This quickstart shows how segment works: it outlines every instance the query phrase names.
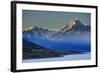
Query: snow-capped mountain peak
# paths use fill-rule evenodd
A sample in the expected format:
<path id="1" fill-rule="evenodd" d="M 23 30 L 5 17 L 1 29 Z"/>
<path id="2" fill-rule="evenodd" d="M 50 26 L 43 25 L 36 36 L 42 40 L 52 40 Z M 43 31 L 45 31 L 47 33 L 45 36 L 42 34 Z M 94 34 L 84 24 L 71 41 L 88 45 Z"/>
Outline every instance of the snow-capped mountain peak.
<path id="1" fill-rule="evenodd" d="M 82 24 L 80 20 L 78 19 L 74 19 L 76 20 L 70 20 L 65 26 L 61 28 L 60 32 L 69 32 L 74 31 L 72 32 L 81 31 L 82 32 L 90 30 L 90 26 L 88 25 Z"/>

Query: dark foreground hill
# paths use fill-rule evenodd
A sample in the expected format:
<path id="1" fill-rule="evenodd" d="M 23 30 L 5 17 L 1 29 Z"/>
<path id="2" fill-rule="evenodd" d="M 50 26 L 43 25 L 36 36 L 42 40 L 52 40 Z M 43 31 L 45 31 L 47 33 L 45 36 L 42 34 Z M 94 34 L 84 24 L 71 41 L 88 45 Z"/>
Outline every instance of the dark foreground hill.
<path id="1" fill-rule="evenodd" d="M 80 54 L 80 52 L 72 51 L 63 52 L 59 51 L 55 51 L 47 49 L 32 42 L 27 40 L 28 39 L 23 39 L 23 59 L 34 59 L 45 58 L 58 57 L 63 57 L 65 55 L 76 54 Z"/>

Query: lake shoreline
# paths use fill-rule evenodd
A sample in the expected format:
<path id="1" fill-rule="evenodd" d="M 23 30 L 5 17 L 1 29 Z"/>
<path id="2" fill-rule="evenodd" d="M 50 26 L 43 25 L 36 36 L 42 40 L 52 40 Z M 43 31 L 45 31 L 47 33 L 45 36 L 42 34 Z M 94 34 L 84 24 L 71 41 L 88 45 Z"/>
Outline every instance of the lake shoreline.
<path id="1" fill-rule="evenodd" d="M 38 59 L 34 59 L 22 60 L 23 63 L 27 63 L 38 62 L 48 62 L 61 61 L 68 61 L 81 60 L 87 60 L 91 59 L 91 53 L 89 51 L 88 53 L 81 54 L 67 55 L 63 56 L 65 57 L 58 57 L 48 58 Z"/>

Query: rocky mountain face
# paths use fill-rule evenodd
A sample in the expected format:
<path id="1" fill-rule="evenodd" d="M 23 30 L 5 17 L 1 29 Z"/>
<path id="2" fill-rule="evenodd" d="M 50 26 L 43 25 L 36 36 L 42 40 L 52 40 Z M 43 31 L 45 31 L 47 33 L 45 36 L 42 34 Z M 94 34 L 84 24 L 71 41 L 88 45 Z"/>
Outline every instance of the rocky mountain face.
<path id="1" fill-rule="evenodd" d="M 76 24 L 75 20 L 70 20 L 72 21 L 69 21 L 68 25 L 66 25 L 62 28 L 61 28 L 60 32 L 66 32 L 73 29 L 73 28 Z"/>
<path id="2" fill-rule="evenodd" d="M 72 21 L 68 21 L 70 22 L 62 28 L 61 28 L 60 32 L 83 32 L 90 31 L 90 25 L 86 25 L 82 24 L 79 20 L 70 20 Z"/>

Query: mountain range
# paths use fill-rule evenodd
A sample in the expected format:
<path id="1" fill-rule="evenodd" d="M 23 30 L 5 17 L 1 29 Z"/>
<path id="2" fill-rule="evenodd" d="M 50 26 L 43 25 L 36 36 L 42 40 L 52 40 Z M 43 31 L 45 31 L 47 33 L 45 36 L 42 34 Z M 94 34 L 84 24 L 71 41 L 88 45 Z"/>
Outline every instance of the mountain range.
<path id="1" fill-rule="evenodd" d="M 83 32 L 90 31 L 90 25 L 83 24 L 79 21 L 81 20 L 76 19 L 78 20 L 71 20 L 65 25 L 60 29 L 59 30 L 58 32 L 79 32 L 77 31 Z M 28 29 L 23 31 L 23 32 L 27 32 L 38 31 L 53 31 L 51 30 L 46 29 L 36 26 L 32 27 L 32 26 Z M 56 31 L 55 30 L 55 32 L 56 32 Z"/>
<path id="2" fill-rule="evenodd" d="M 66 54 L 68 55 L 71 54 L 79 54 L 84 52 L 88 52 L 92 51 L 90 49 L 90 25 L 86 25 L 81 23 L 80 20 L 76 19 L 78 20 L 70 20 L 65 26 L 61 27 L 62 28 L 58 30 L 60 31 L 54 31 L 47 29 L 42 28 L 37 26 L 31 27 L 28 29 L 23 31 L 23 59 L 34 58 L 41 58 L 56 57 L 60 57 Z"/>

